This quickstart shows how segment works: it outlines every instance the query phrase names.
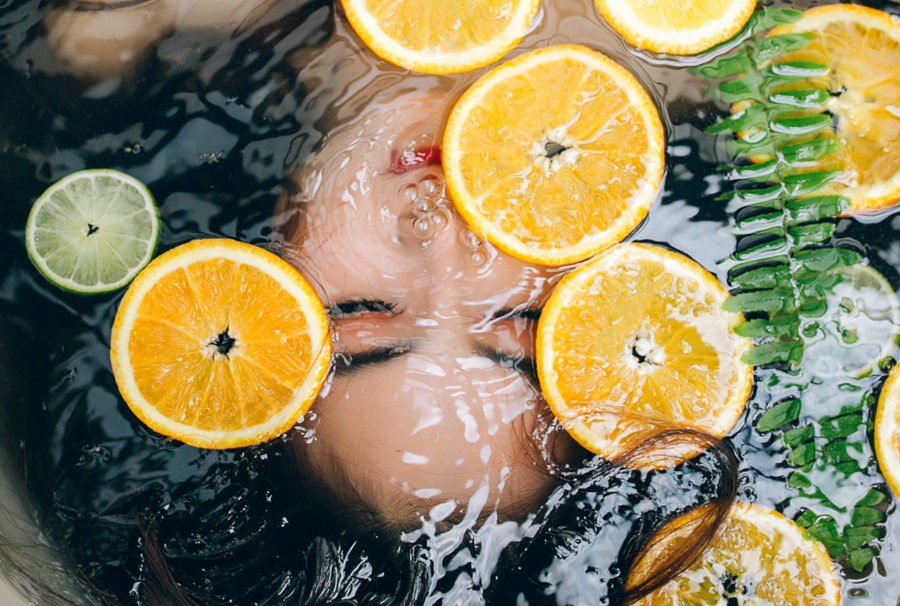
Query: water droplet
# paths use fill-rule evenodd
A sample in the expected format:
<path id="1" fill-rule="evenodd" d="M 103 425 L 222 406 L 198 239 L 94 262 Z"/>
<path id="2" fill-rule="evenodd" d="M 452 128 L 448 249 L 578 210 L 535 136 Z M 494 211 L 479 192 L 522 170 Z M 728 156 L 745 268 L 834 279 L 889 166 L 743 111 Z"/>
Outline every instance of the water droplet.
<path id="1" fill-rule="evenodd" d="M 444 190 L 443 178 L 435 175 L 427 175 L 419 182 L 419 191 L 422 195 L 435 200 L 443 196 Z"/>

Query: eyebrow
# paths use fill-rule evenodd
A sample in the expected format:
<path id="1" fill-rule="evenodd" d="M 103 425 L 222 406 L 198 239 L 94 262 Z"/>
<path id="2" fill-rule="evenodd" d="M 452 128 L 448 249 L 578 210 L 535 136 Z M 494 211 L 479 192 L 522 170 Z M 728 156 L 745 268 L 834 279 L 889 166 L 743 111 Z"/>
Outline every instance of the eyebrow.
<path id="1" fill-rule="evenodd" d="M 159 0 L 122 0 L 112 3 L 93 0 L 83 0 L 74 7 L 75 12 L 97 12 L 101 11 L 123 9 L 135 7 L 145 4 L 155 3 Z"/>

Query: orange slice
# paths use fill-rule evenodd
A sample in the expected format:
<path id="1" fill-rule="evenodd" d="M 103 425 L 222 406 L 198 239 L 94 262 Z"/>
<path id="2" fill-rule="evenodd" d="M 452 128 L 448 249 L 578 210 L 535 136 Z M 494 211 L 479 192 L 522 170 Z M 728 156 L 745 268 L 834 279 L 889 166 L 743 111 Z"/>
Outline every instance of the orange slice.
<path id="1" fill-rule="evenodd" d="M 874 437 L 876 454 L 882 473 L 895 496 L 900 498 L 900 365 L 895 365 L 882 389 L 875 420 Z"/>
<path id="2" fill-rule="evenodd" d="M 257 444 L 288 431 L 310 407 L 324 382 L 330 364 L 331 344 L 327 314 L 312 288 L 293 266 L 271 253 L 254 246 L 225 239 L 193 241 L 161 255 L 138 275 L 120 304 L 111 335 L 111 365 L 121 393 L 134 414 L 155 431 L 201 448 L 234 448 Z"/>
<path id="3" fill-rule="evenodd" d="M 756 0 L 595 0 L 596 6 L 608 23 L 633 46 L 654 52 L 678 55 L 692 55 L 702 52 L 730 39 L 741 31 L 756 7 Z"/>
<path id="4" fill-rule="evenodd" d="M 540 7 L 540 0 L 421 0 L 343 0 L 343 5 L 350 24 L 363 41 L 376 55 L 393 64 L 415 71 L 436 74 L 450 74 L 473 70 L 499 60 L 517 45 L 528 31 Z"/>
<path id="5" fill-rule="evenodd" d="M 850 213 L 874 212 L 900 202 L 900 19 L 878 10 L 853 4 L 833 4 L 808 9 L 800 21 L 775 28 L 770 35 L 804 33 L 813 35 L 812 41 L 802 49 L 779 57 L 778 63 L 789 61 L 812 61 L 829 66 L 829 75 L 811 80 L 812 87 L 829 91 L 831 95 L 825 107 L 834 117 L 834 135 L 842 144 L 839 150 L 825 157 L 815 170 L 838 169 L 843 172 L 836 190 L 851 200 Z"/>
<path id="6" fill-rule="evenodd" d="M 805 537 L 802 528 L 776 511 L 755 504 L 736 503 L 712 543 L 687 569 L 668 583 L 637 602 L 641 606 L 672 606 L 684 604 L 791 604 L 809 606 L 838 606 L 841 602 L 841 587 L 835 568 L 823 544 Z M 708 505 L 690 511 L 668 523 L 653 536 L 644 550 L 636 559 L 629 574 L 626 586 L 633 587 L 646 579 L 650 570 L 657 569 L 660 558 L 670 558 L 672 553 L 683 553 L 684 546 L 678 542 L 691 541 L 690 535 L 697 532 L 701 521 L 709 509 Z"/>
<path id="7" fill-rule="evenodd" d="M 573 438 L 590 451 L 612 460 L 650 441 L 663 430 L 692 429 L 719 438 L 732 429 L 742 413 L 752 388 L 753 368 L 740 359 L 753 342 L 733 333 L 743 317 L 722 309 L 729 294 L 712 274 L 685 256 L 657 246 L 633 243 L 616 246 L 561 279 L 542 312 L 537 333 L 537 367 L 543 394 L 556 417 Z M 698 442 L 683 440 L 667 446 L 663 454 L 654 453 L 650 459 L 639 459 L 633 466 L 649 470 L 664 467 L 700 453 L 704 449 Z"/>
<path id="8" fill-rule="evenodd" d="M 522 55 L 490 71 L 465 93 L 453 108 L 444 136 L 442 158 L 448 190 L 458 210 L 473 230 L 507 253 L 527 262 L 556 266 L 583 260 L 624 239 L 645 217 L 656 196 L 664 174 L 664 131 L 655 105 L 638 81 L 623 67 L 599 53 L 580 45 L 552 46 Z"/>

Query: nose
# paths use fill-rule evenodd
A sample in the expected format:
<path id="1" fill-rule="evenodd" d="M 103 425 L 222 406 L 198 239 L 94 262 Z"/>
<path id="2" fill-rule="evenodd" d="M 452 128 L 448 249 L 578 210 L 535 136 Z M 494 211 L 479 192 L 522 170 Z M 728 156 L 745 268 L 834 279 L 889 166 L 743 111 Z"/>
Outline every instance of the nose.
<path id="1" fill-rule="evenodd" d="M 467 274 L 483 266 L 488 261 L 489 253 L 482 238 L 472 231 L 456 211 L 448 193 L 442 172 L 438 169 L 430 169 L 422 172 L 402 189 L 402 194 L 410 208 L 412 219 L 408 225 L 413 237 L 410 242 L 421 249 L 423 259 L 437 275 L 454 275 Z"/>

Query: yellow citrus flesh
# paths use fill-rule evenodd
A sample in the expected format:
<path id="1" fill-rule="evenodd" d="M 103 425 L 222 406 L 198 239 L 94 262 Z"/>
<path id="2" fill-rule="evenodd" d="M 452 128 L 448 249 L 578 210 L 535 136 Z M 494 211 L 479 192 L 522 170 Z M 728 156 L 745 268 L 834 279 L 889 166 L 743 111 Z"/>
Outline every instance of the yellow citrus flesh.
<path id="1" fill-rule="evenodd" d="M 756 6 L 756 0 L 595 0 L 596 6 L 605 19 L 632 45 L 645 50 L 676 55 L 690 55 L 702 52 L 733 37 L 740 32 L 751 16 Z"/>
<path id="2" fill-rule="evenodd" d="M 649 96 L 630 72 L 603 55 L 580 45 L 564 45 L 545 48 L 522 55 L 490 71 L 464 94 L 453 109 L 445 131 L 442 158 L 448 189 L 458 210 L 474 231 L 511 256 L 533 263 L 556 266 L 583 260 L 622 240 L 643 220 L 654 200 L 664 174 L 664 132 L 657 110 Z"/>
<path id="3" fill-rule="evenodd" d="M 808 9 L 800 21 L 774 29 L 771 34 L 806 33 L 812 35 L 812 41 L 804 48 L 780 57 L 777 62 L 794 61 L 812 61 L 829 66 L 829 75 L 811 80 L 813 88 L 826 89 L 832 94 L 825 107 L 835 118 L 834 136 L 843 144 L 839 150 L 829 155 L 816 166 L 816 170 L 838 169 L 843 172 L 836 190 L 851 200 L 850 212 L 873 212 L 900 202 L 900 19 L 878 10 L 851 4 L 835 4 Z M 803 88 L 809 87 L 810 81 L 805 81 Z"/>
<path id="4" fill-rule="evenodd" d="M 530 27 L 539 9 L 540 0 L 429 0 L 342 0 L 345 12 L 353 28 L 368 47 L 382 59 L 399 66 L 424 73 L 447 74 L 469 71 L 492 63 L 500 59 L 519 43 Z"/>
<path id="5" fill-rule="evenodd" d="M 715 277 L 689 258 L 654 245 L 624 244 L 612 248 L 566 276 L 556 288 L 541 314 L 537 337 L 537 359 L 540 384 L 548 404 L 565 429 L 588 450 L 612 460 L 646 443 L 666 429 L 694 429 L 717 438 L 724 436 L 740 418 L 752 387 L 753 368 L 740 360 L 752 342 L 733 334 L 742 316 L 722 310 L 728 294 Z M 704 447 L 686 439 L 652 460 L 639 460 L 632 465 L 646 469 L 659 468 L 698 454 Z"/>
<path id="6" fill-rule="evenodd" d="M 275 255 L 254 246 L 224 239 L 194 241 L 176 248 L 157 258 L 137 276 L 121 302 L 113 327 L 111 343 L 112 366 L 119 389 L 132 411 L 153 430 L 199 448 L 235 448 L 259 443 L 286 432 L 308 410 L 322 386 L 330 364 L 331 344 L 327 315 L 315 292 L 295 268 Z"/>
<path id="7" fill-rule="evenodd" d="M 882 473 L 895 496 L 900 498 L 900 365 L 895 365 L 887 381 L 882 389 L 875 420 L 874 437 L 876 454 Z"/>
<path id="8" fill-rule="evenodd" d="M 838 606 L 841 601 L 841 589 L 834 565 L 822 543 L 805 537 L 802 529 L 777 511 L 753 504 L 737 503 L 733 507 L 710 545 L 691 566 L 668 583 L 637 602 L 641 606 L 663 606 L 685 604 L 708 605 L 731 603 L 730 597 L 740 604 L 789 604 L 809 606 Z M 690 541 L 709 505 L 692 510 L 668 523 L 654 535 L 629 572 L 627 586 L 633 587 L 645 579 L 657 559 L 684 549 L 679 543 Z"/>

